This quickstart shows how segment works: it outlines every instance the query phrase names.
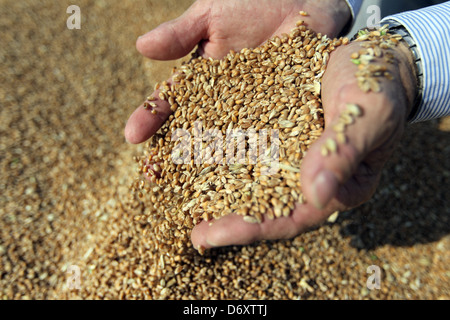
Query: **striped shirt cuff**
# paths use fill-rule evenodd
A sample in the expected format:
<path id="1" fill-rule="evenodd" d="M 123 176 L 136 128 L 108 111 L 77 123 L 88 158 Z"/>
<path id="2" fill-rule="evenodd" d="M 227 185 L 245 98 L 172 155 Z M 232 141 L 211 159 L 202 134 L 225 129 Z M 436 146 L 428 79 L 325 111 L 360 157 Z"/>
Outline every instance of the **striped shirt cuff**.
<path id="1" fill-rule="evenodd" d="M 360 10 L 362 2 L 362 0 L 345 0 L 350 9 L 352 17 L 352 21 L 355 21 L 357 15 Z"/>
<path id="2" fill-rule="evenodd" d="M 381 24 L 388 22 L 390 20 L 395 21 L 403 25 L 409 33 L 416 45 L 422 62 L 423 78 L 423 88 L 422 99 L 416 113 L 411 119 L 411 123 L 429 120 L 439 118 L 450 114 L 450 1 L 444 3 L 412 11 L 408 11 L 390 16 L 386 17 L 382 20 Z"/>

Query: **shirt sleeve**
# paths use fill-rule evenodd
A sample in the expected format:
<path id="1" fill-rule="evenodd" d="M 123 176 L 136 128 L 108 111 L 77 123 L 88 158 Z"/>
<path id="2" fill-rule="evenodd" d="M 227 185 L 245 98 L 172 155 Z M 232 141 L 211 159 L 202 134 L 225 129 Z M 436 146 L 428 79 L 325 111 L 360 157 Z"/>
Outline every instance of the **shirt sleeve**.
<path id="1" fill-rule="evenodd" d="M 421 69 L 423 73 L 422 80 L 422 98 L 416 112 L 410 121 L 412 123 L 434 119 L 450 115 L 450 1 L 444 3 L 412 11 L 408 11 L 386 17 L 382 20 L 381 24 L 391 21 L 397 22 L 404 26 L 414 41 L 420 57 Z"/>
<path id="2" fill-rule="evenodd" d="M 356 17 L 360 10 L 362 2 L 362 0 L 345 0 L 350 9 L 352 16 L 352 21 L 355 21 Z"/>

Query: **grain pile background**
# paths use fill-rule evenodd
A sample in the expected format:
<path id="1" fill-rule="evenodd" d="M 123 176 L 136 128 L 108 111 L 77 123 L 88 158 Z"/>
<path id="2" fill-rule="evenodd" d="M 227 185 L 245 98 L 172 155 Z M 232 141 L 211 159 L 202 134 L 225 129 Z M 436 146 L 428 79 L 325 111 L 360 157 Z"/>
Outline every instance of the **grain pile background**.
<path id="1" fill-rule="evenodd" d="M 141 154 L 142 146 L 128 146 L 123 137 L 123 128 L 129 115 L 151 91 L 155 82 L 167 78 L 174 63 L 148 61 L 138 54 L 134 46 L 137 36 L 182 13 L 193 1 L 21 1 L 1 0 L 0 5 L 0 256 L 0 286 L 2 299 L 107 298 L 232 298 L 371 299 L 410 298 L 423 299 L 450 298 L 450 220 L 450 206 L 447 194 L 450 175 L 449 118 L 410 126 L 401 145 L 387 166 L 375 197 L 360 208 L 341 214 L 336 221 L 289 241 L 265 242 L 250 246 L 216 249 L 202 257 L 194 252 L 181 258 L 182 269 L 177 272 L 184 276 L 170 283 L 157 275 L 151 275 L 157 251 L 143 234 L 144 225 L 133 220 L 150 209 L 148 202 L 138 202 L 131 198 L 128 187 L 136 175 L 132 155 Z M 81 9 L 82 23 L 80 31 L 66 29 L 67 7 L 76 3 Z M 381 289 L 371 291 L 366 288 L 367 268 L 370 264 L 382 268 Z M 68 290 L 66 269 L 73 264 L 81 269 L 80 290 Z"/>

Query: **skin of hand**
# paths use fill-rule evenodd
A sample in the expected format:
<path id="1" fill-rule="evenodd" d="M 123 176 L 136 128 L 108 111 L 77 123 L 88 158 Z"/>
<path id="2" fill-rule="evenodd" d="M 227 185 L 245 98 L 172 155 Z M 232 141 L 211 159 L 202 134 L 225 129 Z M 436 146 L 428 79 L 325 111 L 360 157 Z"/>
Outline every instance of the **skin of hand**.
<path id="1" fill-rule="evenodd" d="M 358 67 L 350 61 L 351 53 L 360 50 L 359 43 L 355 42 L 345 46 L 341 46 L 331 54 L 329 64 L 323 78 L 322 89 L 322 98 L 325 115 L 325 129 L 323 135 L 309 149 L 302 163 L 301 176 L 302 191 L 307 201 L 303 204 L 297 204 L 290 216 L 272 220 L 266 219 L 260 224 L 250 224 L 243 221 L 241 216 L 232 215 L 210 222 L 205 221 L 194 227 L 191 236 L 193 245 L 208 248 L 219 246 L 248 244 L 258 240 L 291 238 L 323 222 L 333 211 L 353 208 L 368 200 L 375 190 L 384 164 L 392 153 L 401 137 L 417 88 L 412 55 L 403 43 L 392 50 L 396 61 L 388 67 L 394 80 L 382 79 L 380 85 L 382 90 L 378 93 L 365 93 L 358 87 L 355 73 Z M 328 33 L 322 24 L 314 25 L 314 9 L 308 1 L 283 1 L 281 6 L 273 6 L 273 1 L 259 1 L 257 5 L 236 15 L 241 9 L 239 3 L 255 4 L 255 1 L 214 1 L 202 0 L 197 2 L 181 17 L 158 27 L 138 40 L 137 47 L 142 54 L 152 59 L 176 59 L 189 53 L 200 42 L 200 52 L 205 56 L 222 57 L 231 49 L 238 50 L 242 47 L 256 47 L 273 35 L 288 32 L 299 18 L 298 11 L 303 9 L 311 15 L 304 19 L 314 31 Z M 132 143 L 141 143 L 153 135 L 170 114 L 169 107 L 165 101 L 157 101 L 159 113 L 153 116 L 141 106 L 130 116 L 125 131 L 126 139 Z M 357 103 L 364 112 L 355 123 L 347 128 L 347 143 L 339 146 L 337 153 L 323 158 L 320 151 L 321 144 L 329 137 L 335 138 L 335 134 L 331 127 L 337 120 L 346 103 Z M 258 27 L 264 19 L 273 22 L 264 29 Z M 335 14 L 342 17 L 343 13 L 334 7 L 331 17 Z M 186 39 L 176 33 L 187 34 L 186 30 L 194 31 Z M 336 23 L 337 28 L 343 28 L 346 20 Z M 331 36 L 337 35 L 338 30 L 327 30 Z M 256 13 L 261 3 L 268 7 Z M 252 34 L 252 25 L 262 33 Z M 237 27 L 233 29 L 231 19 L 236 19 Z M 315 16 L 323 18 L 323 9 Z M 242 32 L 242 28 L 250 28 L 248 33 Z M 248 42 L 241 35 L 250 35 Z M 252 16 L 256 24 L 251 24 Z M 263 15 L 272 9 L 271 14 Z"/>

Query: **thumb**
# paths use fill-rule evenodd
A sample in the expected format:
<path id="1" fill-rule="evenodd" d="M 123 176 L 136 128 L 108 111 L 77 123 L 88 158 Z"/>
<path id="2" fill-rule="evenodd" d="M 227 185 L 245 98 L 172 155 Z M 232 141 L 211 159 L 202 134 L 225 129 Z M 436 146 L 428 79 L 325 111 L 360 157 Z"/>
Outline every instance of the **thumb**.
<path id="1" fill-rule="evenodd" d="M 391 147 L 387 141 L 392 132 L 387 125 L 382 126 L 380 116 L 374 118 L 372 110 L 363 109 L 355 104 L 344 104 L 339 108 L 341 112 L 336 114 L 333 118 L 328 118 L 328 124 L 321 137 L 311 147 L 303 160 L 302 169 L 302 188 L 305 198 L 315 207 L 321 210 L 331 205 L 334 209 L 341 210 L 359 205 L 370 197 L 374 190 L 382 166 Z M 346 109 L 349 105 L 354 106 Z"/>
<path id="2" fill-rule="evenodd" d="M 149 58 L 159 60 L 172 60 L 180 58 L 191 52 L 200 41 L 206 37 L 208 29 L 209 6 L 200 5 L 196 2 L 182 15 L 176 19 L 164 23 L 139 38 L 136 43 L 137 50 L 143 55 Z"/>

